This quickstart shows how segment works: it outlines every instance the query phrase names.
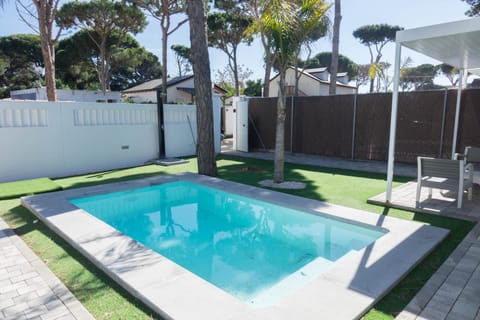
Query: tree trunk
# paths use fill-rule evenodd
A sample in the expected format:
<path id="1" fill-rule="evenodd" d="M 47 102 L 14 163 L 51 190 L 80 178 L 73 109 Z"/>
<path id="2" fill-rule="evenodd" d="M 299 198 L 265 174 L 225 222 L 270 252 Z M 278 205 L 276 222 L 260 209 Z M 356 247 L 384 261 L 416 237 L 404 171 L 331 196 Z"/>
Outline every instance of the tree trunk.
<path id="1" fill-rule="evenodd" d="M 35 3 L 34 1 L 38 16 L 38 22 L 41 45 L 42 54 L 45 70 L 45 77 L 47 93 L 47 97 L 48 101 L 57 101 L 56 87 L 55 72 L 55 55 L 54 40 L 52 40 L 51 30 L 52 26 L 51 23 L 49 26 L 50 16 L 51 12 L 49 12 L 50 8 L 49 4 L 45 1 L 39 1 Z"/>
<path id="2" fill-rule="evenodd" d="M 213 118 L 212 87 L 210 73 L 210 65 L 208 51 L 207 29 L 205 5 L 204 1 L 192 0 L 187 0 L 187 14 L 189 18 L 190 28 L 190 36 L 194 79 L 195 95 L 197 110 L 197 155 L 198 173 L 210 176 L 216 176 L 217 174 L 214 145 Z"/>
<path id="3" fill-rule="evenodd" d="M 369 92 L 372 93 L 374 90 L 374 84 L 375 78 L 371 78 L 370 81 L 370 88 Z"/>
<path id="4" fill-rule="evenodd" d="M 236 96 L 240 96 L 240 88 L 238 71 L 237 56 L 237 48 L 235 47 L 233 51 L 233 71 L 235 86 L 235 94 Z"/>
<path id="5" fill-rule="evenodd" d="M 336 87 L 338 68 L 339 44 L 340 29 L 341 15 L 341 0 L 335 0 L 335 13 L 333 30 L 332 51 L 330 71 L 330 78 L 329 95 L 336 95 Z"/>
<path id="6" fill-rule="evenodd" d="M 105 96 L 107 88 L 106 81 L 107 83 L 106 74 L 106 68 L 107 70 L 106 63 L 106 38 L 102 37 L 100 46 L 99 50 L 100 58 L 100 62 L 99 79 L 102 92 L 104 96 Z"/>
<path id="7" fill-rule="evenodd" d="M 54 46 L 49 44 L 50 43 L 44 44 L 42 39 L 42 54 L 44 63 L 45 71 L 45 77 L 47 93 L 47 97 L 48 101 L 57 101 L 56 87 L 55 72 L 55 55 Z"/>
<path id="8" fill-rule="evenodd" d="M 167 65 L 167 60 L 168 30 L 162 24 L 162 78 L 162 88 L 161 92 L 162 96 L 162 102 L 166 104 L 168 100 L 167 95 L 167 78 L 168 74 Z"/>
<path id="9" fill-rule="evenodd" d="M 280 74 L 279 89 L 277 101 L 277 109 L 276 130 L 275 143 L 274 166 L 274 175 L 273 179 L 275 183 L 280 183 L 284 181 L 284 143 L 285 129 L 286 107 L 285 84 L 286 70 L 280 70 Z"/>

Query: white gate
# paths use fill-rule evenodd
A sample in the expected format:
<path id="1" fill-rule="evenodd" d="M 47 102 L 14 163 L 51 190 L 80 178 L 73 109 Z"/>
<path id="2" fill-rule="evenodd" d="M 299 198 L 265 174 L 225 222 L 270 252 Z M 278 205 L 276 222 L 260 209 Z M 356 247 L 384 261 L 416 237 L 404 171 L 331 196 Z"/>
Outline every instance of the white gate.
<path id="1" fill-rule="evenodd" d="M 233 145 L 235 150 L 244 152 L 248 152 L 248 99 L 243 97 L 239 97 L 233 100 L 233 104 L 235 109 L 236 119 L 235 124 L 236 122 L 234 133 L 234 141 Z"/>

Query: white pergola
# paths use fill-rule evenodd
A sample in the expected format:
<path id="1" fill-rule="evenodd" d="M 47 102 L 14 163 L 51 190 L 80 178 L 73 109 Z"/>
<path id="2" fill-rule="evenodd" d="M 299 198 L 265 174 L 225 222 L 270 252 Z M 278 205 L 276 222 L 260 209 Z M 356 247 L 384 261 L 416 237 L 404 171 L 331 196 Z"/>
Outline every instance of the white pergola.
<path id="1" fill-rule="evenodd" d="M 466 72 L 480 74 L 480 18 L 473 18 L 465 20 L 399 31 L 396 34 L 396 41 L 395 62 L 391 116 L 388 160 L 387 173 L 387 182 L 386 203 L 391 202 L 395 147 L 398 101 L 398 91 L 400 71 L 401 51 L 401 47 L 406 47 L 454 67 L 460 71 L 459 78 L 452 149 L 452 158 L 455 152 L 457 139 L 461 97 L 461 92 L 463 84 L 463 79 Z"/>

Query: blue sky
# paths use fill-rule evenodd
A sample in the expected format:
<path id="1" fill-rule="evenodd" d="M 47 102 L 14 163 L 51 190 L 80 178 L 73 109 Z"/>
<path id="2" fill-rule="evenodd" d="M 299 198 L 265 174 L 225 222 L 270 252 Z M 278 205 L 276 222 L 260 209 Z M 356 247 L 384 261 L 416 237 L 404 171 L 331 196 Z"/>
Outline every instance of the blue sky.
<path id="1" fill-rule="evenodd" d="M 457 0 L 342 0 L 342 17 L 340 43 L 340 53 L 347 56 L 355 62 L 361 64 L 366 64 L 370 61 L 368 49 L 359 43 L 352 35 L 353 30 L 363 25 L 383 23 L 398 25 L 407 29 L 446 22 L 467 19 L 464 13 L 468 8 L 464 1 Z M 257 41 L 250 46 L 242 45 L 239 50 L 239 64 L 253 71 L 252 79 L 263 79 L 263 52 L 260 45 Z M 7 0 L 5 7 L 0 12 L 0 36 L 18 33 L 33 33 L 19 18 L 15 9 L 14 0 Z M 156 20 L 151 20 L 145 31 L 135 36 L 138 41 L 150 51 L 160 57 L 161 49 L 160 28 Z M 217 70 L 223 70 L 227 63 L 226 55 L 215 49 L 210 49 L 210 56 L 213 79 Z M 181 44 L 189 46 L 189 26 L 185 25 L 169 38 L 169 46 L 173 44 Z M 439 63 L 406 49 L 402 53 L 402 57 L 410 56 L 413 60 L 413 65 L 418 65 L 424 63 Z M 331 51 L 331 39 L 327 37 L 313 44 L 313 54 L 323 51 Z M 393 63 L 394 57 L 394 45 L 390 44 L 384 49 L 383 60 Z M 176 69 L 172 55 L 170 52 L 168 66 L 170 75 L 176 76 Z"/>

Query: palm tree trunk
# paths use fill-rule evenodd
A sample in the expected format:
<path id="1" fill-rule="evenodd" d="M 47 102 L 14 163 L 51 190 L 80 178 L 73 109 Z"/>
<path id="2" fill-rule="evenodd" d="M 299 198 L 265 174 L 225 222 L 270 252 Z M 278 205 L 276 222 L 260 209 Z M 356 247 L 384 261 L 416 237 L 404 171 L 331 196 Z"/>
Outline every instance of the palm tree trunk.
<path id="1" fill-rule="evenodd" d="M 210 64 L 208 52 L 206 14 L 204 1 L 192 0 L 187 0 L 187 14 L 189 18 L 190 28 L 190 36 L 194 77 L 195 97 L 197 109 L 197 155 L 198 173 L 210 176 L 216 176 L 217 174 L 214 145 L 213 116 L 212 89 L 210 71 Z"/>
<path id="2" fill-rule="evenodd" d="M 268 97 L 269 95 L 269 91 L 271 72 L 273 64 L 271 60 L 266 58 L 265 63 L 265 72 L 264 76 L 263 93 L 263 97 Z"/>
<path id="3" fill-rule="evenodd" d="M 274 166 L 274 175 L 273 179 L 275 183 L 280 183 L 284 181 L 284 145 L 285 129 L 286 107 L 285 84 L 286 70 L 280 70 L 279 92 L 277 100 L 277 113 L 276 130 L 275 143 Z"/>
<path id="4" fill-rule="evenodd" d="M 270 82 L 271 72 L 273 65 L 273 60 L 272 56 L 269 51 L 268 38 L 263 34 L 261 34 L 261 39 L 262 45 L 264 49 L 265 55 L 265 72 L 264 76 L 263 93 L 263 97 L 269 97 L 269 88 Z"/>

